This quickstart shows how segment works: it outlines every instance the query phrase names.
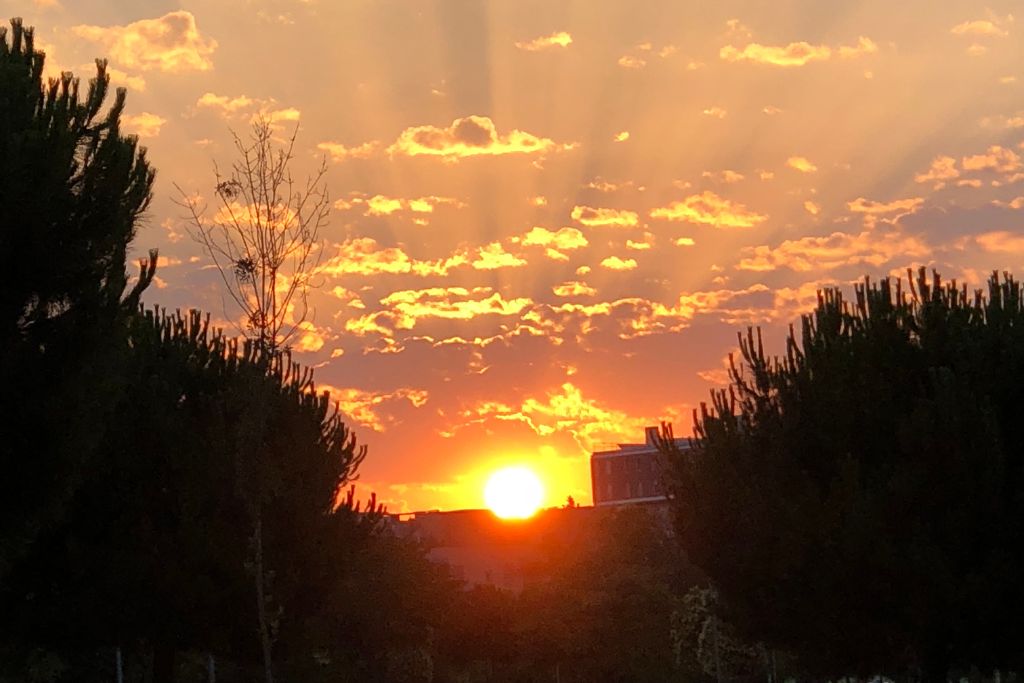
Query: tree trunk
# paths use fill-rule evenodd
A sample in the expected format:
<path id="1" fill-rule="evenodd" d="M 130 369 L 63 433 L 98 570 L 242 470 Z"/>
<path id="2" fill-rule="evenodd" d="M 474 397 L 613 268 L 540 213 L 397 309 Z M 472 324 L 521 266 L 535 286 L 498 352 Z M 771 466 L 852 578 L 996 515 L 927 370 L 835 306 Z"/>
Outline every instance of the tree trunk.
<path id="1" fill-rule="evenodd" d="M 165 641 L 154 644 L 153 663 L 153 677 L 154 683 L 174 683 L 175 677 L 175 663 L 176 653 L 174 645 Z"/>

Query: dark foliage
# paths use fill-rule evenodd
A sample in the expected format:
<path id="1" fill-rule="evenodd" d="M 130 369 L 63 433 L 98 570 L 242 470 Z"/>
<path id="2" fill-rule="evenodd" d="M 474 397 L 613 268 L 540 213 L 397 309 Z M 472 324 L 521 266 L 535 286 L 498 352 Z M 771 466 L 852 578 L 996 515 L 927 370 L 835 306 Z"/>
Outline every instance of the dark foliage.
<path id="1" fill-rule="evenodd" d="M 15 19 L 9 32 L 0 28 L 0 349 L 0 401 L 5 406 L 0 417 L 0 467 L 0 581 L 39 534 L 60 518 L 102 436 L 120 389 L 118 382 L 126 315 L 136 308 L 139 295 L 153 277 L 155 254 L 144 266 L 138 282 L 127 295 L 126 253 L 141 215 L 148 203 L 154 175 L 135 139 L 121 135 L 118 122 L 125 103 L 125 92 L 119 89 L 110 108 L 102 114 L 109 83 L 104 62 L 97 62 L 97 73 L 83 96 L 78 80 L 67 74 L 46 84 L 42 82 L 44 56 L 34 48 L 32 31 Z"/>
<path id="2" fill-rule="evenodd" d="M 695 415 L 695 448 L 687 454 L 662 440 L 673 464 L 672 491 L 679 539 L 691 558 L 719 588 L 731 621 L 752 638 L 795 653 L 816 675 L 906 673 L 938 682 L 957 667 L 1019 667 L 1024 635 L 1019 621 L 1024 605 L 1024 585 L 1018 580 L 1024 557 L 1024 433 L 1018 427 L 1018 411 L 1024 403 L 1024 305 L 1020 283 L 993 275 L 986 294 L 928 277 L 922 269 L 907 291 L 891 280 L 860 285 L 851 303 L 837 290 L 822 291 L 816 311 L 803 318 L 801 335 L 791 332 L 783 358 L 766 357 L 758 334 L 741 335 L 742 367 L 732 367 L 730 389 L 713 393 L 713 407 Z"/>

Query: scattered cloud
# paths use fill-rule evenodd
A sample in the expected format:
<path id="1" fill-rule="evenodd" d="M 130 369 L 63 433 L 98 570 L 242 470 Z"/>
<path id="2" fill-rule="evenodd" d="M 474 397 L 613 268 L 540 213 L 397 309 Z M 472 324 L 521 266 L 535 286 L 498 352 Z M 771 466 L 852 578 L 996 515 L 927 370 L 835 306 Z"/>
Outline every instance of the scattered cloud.
<path id="1" fill-rule="evenodd" d="M 960 172 L 956 167 L 956 159 L 948 156 L 939 156 L 933 160 L 928 170 L 915 175 L 915 181 L 919 183 L 934 183 L 934 189 L 938 190 L 945 186 L 945 182 L 959 177 Z"/>
<path id="2" fill-rule="evenodd" d="M 210 58 L 217 47 L 217 41 L 201 35 L 191 12 L 178 10 L 154 19 L 145 19 L 121 26 L 109 26 L 79 25 L 72 27 L 72 32 L 83 38 L 103 45 L 115 65 L 125 68 L 147 70 L 154 69 L 167 72 L 208 71 L 214 67 Z"/>
<path id="3" fill-rule="evenodd" d="M 1006 37 L 1009 33 L 1007 26 L 1013 23 L 1014 18 L 1011 14 L 1004 18 L 1000 18 L 993 16 L 987 19 L 978 19 L 965 21 L 952 27 L 949 31 L 954 35 L 962 36 L 989 37 Z"/>
<path id="4" fill-rule="evenodd" d="M 336 246 L 337 254 L 326 260 L 318 270 L 319 274 L 338 277 L 349 275 L 369 276 L 383 274 L 410 274 L 419 276 L 446 275 L 453 268 L 469 264 L 469 259 L 465 253 L 459 252 L 449 257 L 435 260 L 417 260 L 407 255 L 401 246 L 381 248 L 373 238 L 361 237 L 347 240 Z"/>
<path id="5" fill-rule="evenodd" d="M 874 230 L 866 230 L 857 234 L 838 232 L 822 237 L 811 236 L 793 240 L 788 240 L 773 248 L 766 245 L 744 248 L 742 258 L 737 267 L 741 270 L 756 271 L 772 271 L 783 267 L 798 272 L 830 270 L 844 266 L 861 265 L 881 266 L 891 261 L 929 257 L 932 252 L 930 247 L 919 238 L 895 232 L 882 234 Z"/>
<path id="6" fill-rule="evenodd" d="M 411 127 L 404 130 L 397 139 L 387 150 L 391 155 L 418 156 L 434 156 L 453 161 L 467 157 L 486 155 L 525 154 L 541 154 L 556 149 L 568 149 L 574 145 L 560 145 L 551 140 L 518 130 L 513 130 L 503 136 L 499 134 L 493 122 L 489 117 L 472 115 L 462 118 L 456 118 L 449 127 L 438 127 L 430 125 Z"/>
<path id="7" fill-rule="evenodd" d="M 1012 233 L 1008 231 L 993 231 L 978 235 L 975 239 L 978 244 L 986 251 L 996 253 L 1006 253 L 1024 255 L 1024 236 L 1019 233 Z"/>
<path id="8" fill-rule="evenodd" d="M 552 231 L 542 227 L 534 227 L 519 239 L 520 243 L 525 246 L 540 246 L 564 251 L 578 249 L 588 245 L 588 241 L 582 232 L 578 229 L 570 227 L 563 227 L 556 231 Z"/>
<path id="9" fill-rule="evenodd" d="M 636 269 L 638 264 L 637 264 L 636 260 L 631 258 L 623 259 L 617 256 L 611 256 L 602 260 L 600 265 L 607 269 L 619 271 L 630 270 Z"/>
<path id="10" fill-rule="evenodd" d="M 323 151 L 330 157 L 332 161 L 336 163 L 351 159 L 366 159 L 374 155 L 380 148 L 380 143 L 376 141 L 367 142 L 351 147 L 347 147 L 343 144 L 329 141 L 319 143 L 316 148 Z"/>
<path id="11" fill-rule="evenodd" d="M 741 48 L 731 45 L 723 46 L 719 53 L 721 59 L 731 62 L 747 61 L 762 64 L 784 67 L 794 67 L 803 66 L 813 61 L 824 61 L 833 57 L 846 58 L 853 58 L 877 52 L 878 46 L 867 37 L 859 37 L 856 45 L 833 48 L 826 45 L 814 45 L 803 41 L 790 43 L 783 46 L 773 46 L 756 43 L 749 43 Z"/>
<path id="12" fill-rule="evenodd" d="M 363 215 L 369 217 L 389 216 L 401 212 L 416 214 L 414 221 L 421 225 L 426 224 L 426 215 L 433 213 L 439 206 L 451 206 L 455 208 L 461 208 L 466 205 L 454 198 L 439 196 L 426 196 L 415 198 L 398 198 L 385 196 L 380 194 L 369 197 L 361 193 L 354 193 L 347 199 L 339 199 L 333 205 L 336 210 L 349 210 L 355 208 L 362 210 Z"/>
<path id="13" fill-rule="evenodd" d="M 633 55 L 623 55 L 617 62 L 620 67 L 631 69 L 640 69 L 647 65 L 646 59 Z"/>
<path id="14" fill-rule="evenodd" d="M 583 205 L 576 205 L 571 212 L 572 219 L 585 226 L 594 227 L 614 226 L 623 227 L 636 227 L 639 223 L 639 218 L 637 213 L 633 211 L 607 208 L 595 208 Z"/>
<path id="15" fill-rule="evenodd" d="M 415 408 L 423 407 L 429 401 L 429 392 L 423 389 L 401 388 L 391 391 L 375 391 L 352 388 L 340 388 L 324 384 L 318 384 L 317 389 L 329 391 L 331 401 L 337 403 L 340 411 L 354 422 L 377 432 L 383 432 L 397 423 L 392 411 L 405 402 Z"/>
<path id="16" fill-rule="evenodd" d="M 552 291 L 556 296 L 563 297 L 588 296 L 596 296 L 597 290 L 585 283 L 580 281 L 569 281 L 555 286 Z"/>
<path id="17" fill-rule="evenodd" d="M 803 173 L 812 173 L 818 170 L 817 166 L 808 159 L 801 156 L 793 156 L 788 158 L 786 164 L 788 167 Z"/>
<path id="18" fill-rule="evenodd" d="M 477 252 L 477 256 L 471 263 L 473 268 L 479 270 L 494 270 L 504 268 L 512 268 L 524 266 L 528 263 L 526 260 L 519 257 L 506 251 L 500 242 L 493 242 L 485 246 L 479 248 Z"/>
<path id="19" fill-rule="evenodd" d="M 163 126 L 168 121 L 161 116 L 147 112 L 143 112 L 137 115 L 123 115 L 121 119 L 123 125 L 126 131 L 134 134 L 141 138 L 152 138 L 158 136 Z"/>
<path id="20" fill-rule="evenodd" d="M 630 132 L 625 130 L 616 134 L 613 139 L 614 142 L 622 142 L 627 141 L 630 137 Z"/>
<path id="21" fill-rule="evenodd" d="M 536 38 L 529 41 L 515 43 L 516 48 L 526 51 L 538 51 L 552 49 L 565 48 L 573 43 L 572 36 L 567 32 L 563 31 L 559 31 L 546 36 Z"/>
<path id="22" fill-rule="evenodd" d="M 705 191 L 700 194 L 691 195 L 683 200 L 671 202 L 668 206 L 654 209 L 650 212 L 650 217 L 709 225 L 721 228 L 747 228 L 752 227 L 766 220 L 767 216 L 761 215 L 749 210 L 745 205 L 722 197 L 711 191 Z"/>
<path id="23" fill-rule="evenodd" d="M 724 109 L 720 107 L 716 106 L 712 106 L 703 110 L 703 114 L 720 120 L 726 117 L 728 112 Z"/>

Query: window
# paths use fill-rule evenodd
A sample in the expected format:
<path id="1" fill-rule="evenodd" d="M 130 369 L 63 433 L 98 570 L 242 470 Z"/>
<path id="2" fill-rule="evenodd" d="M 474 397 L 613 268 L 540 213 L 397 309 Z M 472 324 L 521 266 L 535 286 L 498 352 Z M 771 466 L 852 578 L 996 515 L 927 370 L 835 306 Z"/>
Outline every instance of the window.
<path id="1" fill-rule="evenodd" d="M 610 459 L 606 459 L 608 460 L 605 460 L 605 470 L 606 474 L 610 475 L 612 471 L 612 463 Z"/>
<path id="2" fill-rule="evenodd" d="M 644 486 L 643 481 L 639 481 L 637 487 L 637 497 L 641 497 L 640 498 L 644 497 Z"/>

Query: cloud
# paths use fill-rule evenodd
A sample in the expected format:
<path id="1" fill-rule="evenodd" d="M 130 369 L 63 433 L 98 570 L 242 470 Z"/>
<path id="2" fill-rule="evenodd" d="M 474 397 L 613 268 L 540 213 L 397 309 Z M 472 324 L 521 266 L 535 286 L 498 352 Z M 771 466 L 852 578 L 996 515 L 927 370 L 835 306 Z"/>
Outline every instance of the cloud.
<path id="1" fill-rule="evenodd" d="M 915 181 L 919 183 L 924 183 L 931 182 L 935 183 L 934 189 L 938 190 L 944 187 L 946 181 L 959 177 L 960 173 L 956 166 L 956 159 L 948 156 L 939 156 L 933 160 L 928 170 L 915 175 Z"/>
<path id="2" fill-rule="evenodd" d="M 808 213 L 813 216 L 817 216 L 821 211 L 821 206 L 810 200 L 808 200 L 803 203 L 804 210 Z"/>
<path id="3" fill-rule="evenodd" d="M 588 296 L 593 296 L 597 294 L 597 290 L 585 283 L 580 281 L 568 281 L 553 287 L 552 291 L 556 296 L 563 297 Z"/>
<path id="4" fill-rule="evenodd" d="M 465 207 L 463 203 L 454 198 L 438 196 L 426 196 L 415 198 L 395 198 L 379 194 L 368 197 L 360 193 L 355 193 L 348 199 L 337 200 L 333 205 L 336 210 L 347 210 L 355 208 L 363 209 L 363 215 L 370 217 L 389 216 L 399 212 L 407 212 L 420 215 L 413 221 L 419 224 L 427 224 L 424 215 L 433 213 L 439 206 L 452 206 L 456 208 Z"/>
<path id="5" fill-rule="evenodd" d="M 350 159 L 366 159 L 373 155 L 380 147 L 380 143 L 376 141 L 371 141 L 352 147 L 347 147 L 340 143 L 332 142 L 331 141 L 318 143 L 317 148 L 327 153 L 333 162 L 337 163 Z"/>
<path id="6" fill-rule="evenodd" d="M 712 106 L 703 110 L 703 114 L 720 120 L 725 118 L 728 112 L 724 109 L 720 107 L 716 106 Z"/>
<path id="7" fill-rule="evenodd" d="M 338 277 L 348 275 L 410 274 L 419 276 L 440 275 L 447 275 L 450 269 L 468 264 L 469 260 L 465 253 L 459 252 L 447 258 L 430 261 L 422 261 L 409 257 L 401 247 L 380 248 L 373 238 L 363 237 L 348 240 L 336 246 L 338 254 L 324 262 L 318 270 L 320 274 Z"/>
<path id="8" fill-rule="evenodd" d="M 787 159 L 786 166 L 803 173 L 812 173 L 817 171 L 818 169 L 816 165 L 806 158 L 801 156 L 794 156 Z"/>
<path id="9" fill-rule="evenodd" d="M 193 15 L 189 11 L 178 10 L 155 19 L 145 19 L 121 26 L 116 25 L 105 27 L 89 25 L 73 26 L 72 30 L 76 35 L 105 46 L 113 62 L 120 66 L 145 70 L 155 69 L 167 72 L 181 72 L 193 70 L 206 71 L 214 68 L 210 57 L 217 47 L 217 41 L 202 36 L 199 32 Z"/>
<path id="10" fill-rule="evenodd" d="M 752 227 L 766 220 L 767 216 L 761 215 L 749 210 L 743 204 L 723 198 L 713 192 L 707 190 L 702 193 L 689 196 L 683 200 L 671 202 L 668 206 L 653 209 L 650 213 L 650 217 L 709 225 L 721 228 L 747 228 Z"/>
<path id="11" fill-rule="evenodd" d="M 532 40 L 524 42 L 516 42 L 515 45 L 519 49 L 527 51 L 537 51 L 546 50 L 554 48 L 566 48 L 573 43 L 572 36 L 567 32 L 563 31 L 559 31 L 546 36 L 536 38 Z"/>
<path id="12" fill-rule="evenodd" d="M 640 69 L 646 66 L 647 61 L 640 57 L 632 55 L 623 55 L 617 62 L 620 67 L 631 69 Z"/>
<path id="13" fill-rule="evenodd" d="M 975 240 L 985 251 L 997 253 L 1024 254 L 1024 236 L 1019 233 L 1012 233 L 1008 231 L 993 231 L 977 235 Z"/>
<path id="14" fill-rule="evenodd" d="M 384 432 L 387 428 L 396 424 L 396 418 L 386 411 L 397 406 L 393 404 L 406 402 L 416 409 L 423 406 L 429 401 L 429 392 L 423 389 L 401 388 L 391 391 L 371 391 L 352 388 L 340 388 L 324 384 L 318 384 L 317 389 L 329 391 L 331 401 L 336 402 L 341 412 L 353 421 L 376 432 Z"/>
<path id="15" fill-rule="evenodd" d="M 663 410 L 661 415 L 635 417 L 623 411 L 608 406 L 595 399 L 585 397 L 581 389 L 570 382 L 565 382 L 558 388 L 547 392 L 542 398 L 526 397 L 518 408 L 508 404 L 493 401 L 479 402 L 463 411 L 461 417 L 477 422 L 492 418 L 523 423 L 540 436 L 547 436 L 560 432 L 569 432 L 580 448 L 581 453 L 593 452 L 602 443 L 617 443 L 633 441 L 646 425 L 653 424 L 660 418 L 673 411 Z"/>
<path id="16" fill-rule="evenodd" d="M 565 227 L 556 231 L 552 231 L 542 227 L 534 227 L 519 239 L 520 243 L 525 246 L 537 246 L 548 247 L 563 251 L 579 249 L 588 245 L 588 241 L 582 232 L 575 228 Z"/>
<path id="17" fill-rule="evenodd" d="M 359 334 L 376 333 L 390 335 L 392 329 L 410 330 L 415 328 L 421 319 L 439 319 L 451 321 L 469 321 L 481 316 L 518 316 L 534 302 L 526 297 L 505 299 L 499 291 L 484 297 L 491 288 L 478 288 L 471 290 L 460 287 L 435 287 L 426 289 L 395 291 L 379 301 L 385 309 L 346 322 L 346 330 Z"/>
<path id="18" fill-rule="evenodd" d="M 517 256 L 506 251 L 502 245 L 498 242 L 493 242 L 478 249 L 478 257 L 470 263 L 474 269 L 481 270 L 493 270 L 511 267 L 520 267 L 526 265 L 527 261 Z"/>
<path id="19" fill-rule="evenodd" d="M 126 131 L 134 134 L 141 138 L 152 138 L 158 136 L 163 126 L 168 120 L 158 115 L 147 112 L 143 112 L 137 115 L 126 115 L 122 116 L 121 121 Z"/>
<path id="20" fill-rule="evenodd" d="M 703 171 L 702 177 L 714 180 L 726 184 L 730 184 L 742 181 L 744 179 L 744 175 L 738 172 L 728 169 L 719 172 Z"/>
<path id="21" fill-rule="evenodd" d="M 994 144 L 983 154 L 969 156 L 962 159 L 962 166 L 965 171 L 992 171 L 1000 173 L 1012 173 L 1021 169 L 1021 161 L 1020 156 L 1011 150 Z"/>
<path id="22" fill-rule="evenodd" d="M 632 270 L 637 268 L 637 264 L 636 260 L 631 258 L 623 259 L 617 256 L 611 256 L 602 260 L 600 265 L 605 268 L 618 271 Z"/>
<path id="23" fill-rule="evenodd" d="M 570 149 L 573 145 L 560 145 L 551 140 L 515 129 L 504 135 L 499 135 L 493 122 L 489 117 L 472 115 L 462 118 L 456 118 L 448 128 L 429 125 L 406 128 L 387 150 L 390 155 L 419 156 L 434 156 L 453 161 L 467 157 L 486 155 L 524 154 L 541 154 L 556 149 Z"/>
<path id="24" fill-rule="evenodd" d="M 571 213 L 572 219 L 583 225 L 590 227 L 616 226 L 623 227 L 634 227 L 638 225 L 639 219 L 638 214 L 632 211 L 607 208 L 595 208 L 583 205 L 575 205 Z"/>
<path id="25" fill-rule="evenodd" d="M 866 230 L 858 234 L 835 232 L 830 235 L 821 237 L 812 236 L 794 240 L 788 240 L 773 248 L 766 245 L 744 248 L 743 257 L 737 267 L 741 270 L 756 271 L 772 271 L 783 267 L 798 272 L 835 269 L 844 266 L 868 264 L 876 267 L 897 259 L 905 260 L 928 257 L 932 253 L 930 247 L 918 238 L 895 232 L 882 234 L 874 230 Z"/>
<path id="26" fill-rule="evenodd" d="M 879 202 L 866 199 L 861 196 L 856 199 L 847 203 L 847 207 L 851 212 L 872 215 L 883 215 L 898 212 L 903 214 L 915 212 L 923 203 L 924 199 L 919 197 L 895 200 L 888 202 Z"/>
<path id="27" fill-rule="evenodd" d="M 997 19 L 987 19 L 969 20 L 953 26 L 950 31 L 953 35 L 964 36 L 1004 37 L 1008 35 L 1008 30 L 1001 24 L 1012 23 L 1013 18 L 1010 14 L 1006 19 L 1001 21 Z"/>
<path id="28" fill-rule="evenodd" d="M 614 136 L 613 141 L 618 142 L 622 142 L 627 141 L 630 137 L 630 132 L 625 130 L 618 133 Z"/>
<path id="29" fill-rule="evenodd" d="M 877 52 L 877 45 L 869 38 L 859 37 L 856 45 L 832 48 L 826 45 L 814 45 L 803 41 L 790 43 L 783 46 L 772 46 L 755 43 L 750 43 L 741 48 L 731 45 L 721 47 L 719 54 L 721 59 L 731 62 L 748 61 L 761 64 L 784 67 L 794 67 L 803 66 L 812 61 L 824 61 L 833 57 L 852 58 Z"/>

